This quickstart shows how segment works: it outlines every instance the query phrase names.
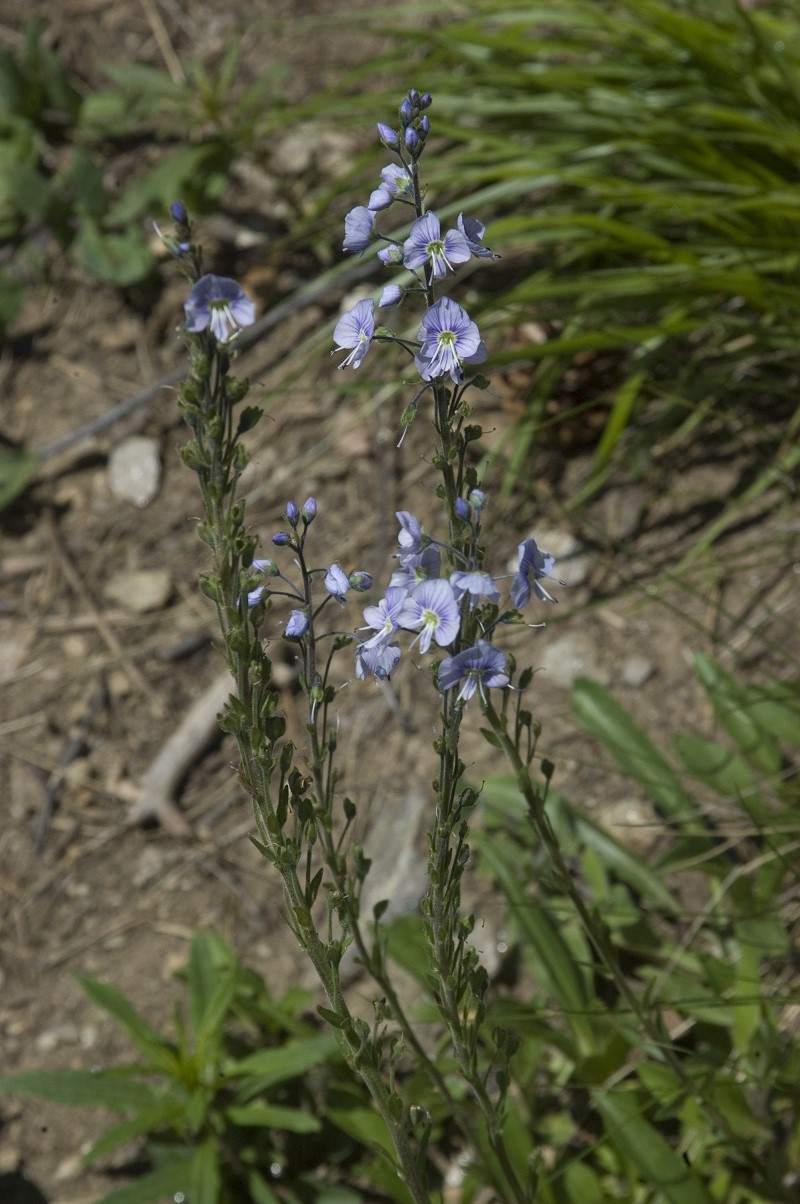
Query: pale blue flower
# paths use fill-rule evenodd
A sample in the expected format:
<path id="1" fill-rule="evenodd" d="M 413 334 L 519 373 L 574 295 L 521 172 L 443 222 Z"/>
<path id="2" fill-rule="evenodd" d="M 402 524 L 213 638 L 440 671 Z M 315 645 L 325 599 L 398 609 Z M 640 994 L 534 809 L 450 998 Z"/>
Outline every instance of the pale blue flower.
<path id="1" fill-rule="evenodd" d="M 285 627 L 284 632 L 285 637 L 289 639 L 300 639 L 304 635 L 308 628 L 309 622 L 308 616 L 302 611 L 297 609 L 291 611 L 290 615 Z"/>
<path id="2" fill-rule="evenodd" d="M 460 627 L 460 612 L 453 590 L 448 581 L 440 578 L 425 581 L 418 585 L 405 600 L 400 618 L 400 626 L 406 629 L 419 631 L 419 647 L 421 653 L 426 654 L 433 640 L 440 646 L 446 647 L 457 637 Z"/>
<path id="3" fill-rule="evenodd" d="M 398 629 L 407 592 L 404 588 L 390 586 L 387 590 L 384 598 L 380 599 L 377 605 L 366 607 L 363 612 L 366 625 L 362 630 L 373 630 L 376 634 L 364 641 L 363 647 L 371 648 L 386 643 Z"/>
<path id="4" fill-rule="evenodd" d="M 396 516 L 401 528 L 397 538 L 401 551 L 400 556 L 407 555 L 414 555 L 420 552 L 422 546 L 423 534 L 420 522 L 412 513 L 404 511 L 397 511 Z"/>
<path id="5" fill-rule="evenodd" d="M 500 591 L 492 577 L 485 572 L 457 571 L 452 573 L 449 579 L 454 591 L 457 601 L 461 601 L 465 595 L 469 595 L 472 606 L 479 599 L 487 599 L 494 604 L 500 601 Z"/>
<path id="6" fill-rule="evenodd" d="M 464 365 L 482 363 L 486 358 L 487 352 L 476 323 L 470 319 L 468 313 L 457 303 L 448 297 L 443 297 L 426 311 L 417 335 L 422 345 L 414 360 L 422 379 L 432 380 L 448 374 L 455 383 L 460 383 L 464 376 Z"/>
<path id="7" fill-rule="evenodd" d="M 461 686 L 458 696 L 459 701 L 467 702 L 478 690 L 485 703 L 485 688 L 505 688 L 509 683 L 506 658 L 504 654 L 483 640 L 479 640 L 476 645 L 442 661 L 438 669 L 438 688 L 443 693 Z"/>
<path id="8" fill-rule="evenodd" d="M 401 287 L 395 284 L 389 284 L 384 288 L 379 301 L 379 307 L 387 307 L 395 305 L 399 303 L 403 296 L 403 291 Z"/>
<path id="9" fill-rule="evenodd" d="M 184 306 L 186 317 L 186 330 L 195 333 L 209 328 L 218 343 L 226 343 L 237 334 L 241 328 L 251 325 L 255 320 L 255 305 L 240 286 L 230 278 L 207 274 L 202 277 L 192 286 Z"/>
<path id="10" fill-rule="evenodd" d="M 253 571 L 262 573 L 267 578 L 280 576 L 280 571 L 274 561 L 267 559 L 254 559 L 251 566 Z M 266 584 L 262 584 L 248 592 L 247 601 L 248 607 L 252 607 L 264 601 L 268 598 L 270 591 Z"/>
<path id="11" fill-rule="evenodd" d="M 466 217 L 462 214 L 458 215 L 457 224 L 458 228 L 464 236 L 473 256 L 485 258 L 497 259 L 501 257 L 489 249 L 481 244 L 485 231 L 485 225 L 477 219 Z"/>
<path id="12" fill-rule="evenodd" d="M 438 278 L 444 275 L 448 269 L 454 270 L 454 265 L 468 261 L 470 257 L 470 251 L 465 235 L 457 230 L 450 230 L 442 239 L 440 221 L 435 213 L 429 212 L 416 220 L 413 224 L 408 237 L 403 245 L 403 264 L 411 270 L 418 268 L 430 261 L 433 278 Z"/>
<path id="13" fill-rule="evenodd" d="M 539 549 L 533 538 L 523 541 L 519 546 L 519 567 L 517 573 L 513 578 L 510 591 L 513 605 L 518 608 L 524 607 L 530 599 L 532 591 L 540 601 L 557 602 L 544 587 L 539 584 L 540 579 L 549 576 L 555 564 L 555 557 Z"/>
<path id="14" fill-rule="evenodd" d="M 390 585 L 402 587 L 408 592 L 423 581 L 440 576 L 441 564 L 441 557 L 439 549 L 435 544 L 430 544 L 417 553 L 400 554 L 400 567 L 392 573 Z"/>
<path id="15" fill-rule="evenodd" d="M 338 563 L 334 563 L 327 571 L 324 578 L 324 585 L 329 594 L 341 601 L 350 588 L 350 582 L 347 576 Z"/>
<path id="16" fill-rule="evenodd" d="M 372 192 L 368 205 L 369 211 L 379 211 L 387 208 L 397 199 L 405 199 L 413 196 L 413 187 L 411 177 L 406 168 L 395 164 L 391 164 L 381 170 L 381 185 Z"/>
<path id="17" fill-rule="evenodd" d="M 345 237 L 342 250 L 355 253 L 365 251 L 372 241 L 375 216 L 366 206 L 358 206 L 349 211 L 345 218 Z"/>
<path id="18" fill-rule="evenodd" d="M 358 302 L 354 308 L 343 315 L 337 323 L 333 333 L 333 338 L 336 345 L 335 351 L 350 350 L 350 354 L 338 365 L 341 369 L 349 365 L 357 370 L 369 349 L 375 328 L 374 311 L 374 301 L 369 298 Z"/>
<path id="19" fill-rule="evenodd" d="M 400 658 L 401 653 L 398 644 L 382 644 L 371 646 L 369 642 L 358 645 L 356 652 L 356 664 L 355 675 L 360 680 L 364 680 L 368 673 L 380 680 L 387 679 L 395 667 Z"/>

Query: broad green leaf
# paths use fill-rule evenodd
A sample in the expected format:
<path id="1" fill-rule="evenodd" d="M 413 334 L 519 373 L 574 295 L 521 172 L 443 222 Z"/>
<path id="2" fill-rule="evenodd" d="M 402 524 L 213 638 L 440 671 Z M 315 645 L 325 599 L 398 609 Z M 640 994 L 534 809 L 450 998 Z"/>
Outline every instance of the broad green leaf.
<path id="1" fill-rule="evenodd" d="M 238 965 L 236 957 L 227 945 L 214 933 L 200 929 L 193 931 L 186 974 L 189 991 L 189 1005 L 192 1028 L 197 1035 L 200 1031 L 207 1008 L 221 980 L 227 977 Z"/>
<path id="2" fill-rule="evenodd" d="M 321 1127 L 320 1121 L 313 1115 L 300 1109 L 269 1104 L 258 1099 L 245 1106 L 231 1106 L 225 1109 L 225 1114 L 234 1124 L 286 1130 L 298 1133 L 310 1133 L 319 1131 Z"/>
<path id="3" fill-rule="evenodd" d="M 570 854 L 579 854 L 583 848 L 592 850 L 607 869 L 616 875 L 653 904 L 675 915 L 683 910 L 681 905 L 656 872 L 650 869 L 641 856 L 635 854 L 614 838 L 602 824 L 596 822 L 584 814 L 562 794 L 551 790 L 548 795 L 548 815 L 563 850 Z M 500 775 L 487 777 L 481 796 L 482 801 L 481 812 L 486 816 L 485 825 L 489 829 L 494 815 L 503 815 L 520 830 L 520 842 L 524 842 L 527 806 L 512 775 Z"/>
<path id="4" fill-rule="evenodd" d="M 393 1144 L 385 1124 L 379 1115 L 362 1104 L 354 1103 L 345 1107 L 330 1103 L 326 1110 L 327 1119 L 356 1141 L 370 1148 L 378 1150 L 389 1157 L 393 1165 L 396 1156 Z"/>
<path id="5" fill-rule="evenodd" d="M 759 949 L 743 942 L 737 965 L 735 992 L 732 1002 L 733 1014 L 732 1034 L 735 1047 L 741 1057 L 746 1056 L 751 1040 L 759 1025 L 762 1011 L 761 988 L 761 954 Z"/>
<path id="6" fill-rule="evenodd" d="M 152 269 L 154 261 L 152 255 L 136 230 L 132 228 L 120 233 L 105 232 L 96 221 L 87 217 L 81 223 L 77 234 L 71 245 L 71 252 L 84 269 L 99 279 L 122 287 L 136 283 L 144 279 Z"/>
<path id="7" fill-rule="evenodd" d="M 712 1200 L 690 1166 L 681 1159 L 643 1115 L 639 1098 L 634 1092 L 592 1090 L 591 1094 L 598 1111 L 602 1117 L 611 1140 L 624 1158 L 639 1174 L 644 1183 L 652 1190 L 657 1190 L 669 1204 L 712 1204 Z"/>
<path id="8" fill-rule="evenodd" d="M 173 1098 L 167 1098 L 149 1106 L 139 1107 L 135 1116 L 108 1129 L 92 1146 L 88 1153 L 84 1155 L 82 1161 L 87 1165 L 96 1161 L 131 1139 L 148 1134 L 153 1134 L 172 1128 L 176 1131 L 180 1130 L 184 1108 L 183 1101 Z"/>
<path id="9" fill-rule="evenodd" d="M 229 1078 L 250 1080 L 239 1085 L 237 1093 L 238 1102 L 242 1102 L 274 1085 L 296 1077 L 300 1077 L 313 1067 L 319 1065 L 338 1053 L 338 1046 L 334 1035 L 325 1034 L 303 1039 L 291 1039 L 278 1048 L 259 1051 L 225 1067 L 226 1074 Z"/>
<path id="10" fill-rule="evenodd" d="M 789 683 L 775 683 L 767 687 L 748 687 L 743 689 L 742 694 L 743 706 L 747 713 L 760 730 L 775 739 L 800 748 L 800 692 L 797 687 Z"/>
<path id="11" fill-rule="evenodd" d="M 699 653 L 694 656 L 695 672 L 708 694 L 718 718 L 745 756 L 764 773 L 773 776 L 778 773 L 780 766 L 780 753 L 774 738 L 758 724 L 748 710 L 746 692 L 740 688 L 732 677 L 707 655 Z"/>
<path id="12" fill-rule="evenodd" d="M 188 1198 L 190 1187 L 191 1157 L 182 1151 L 176 1150 L 173 1158 L 165 1164 L 122 1187 L 105 1195 L 96 1204 L 162 1204 L 167 1199 L 174 1198 L 176 1193 L 184 1193 Z"/>
<path id="13" fill-rule="evenodd" d="M 220 1145 L 216 1137 L 210 1136 L 203 1141 L 194 1152 L 189 1169 L 189 1188 L 187 1193 L 190 1204 L 216 1204 L 220 1197 L 221 1180 L 220 1167 Z"/>
<path id="14" fill-rule="evenodd" d="M 745 761 L 730 748 L 711 740 L 688 734 L 677 734 L 673 741 L 675 749 L 688 772 L 693 776 L 726 798 L 736 800 L 749 815 L 758 820 L 767 819 L 770 813 L 758 794 L 752 772 Z"/>
<path id="15" fill-rule="evenodd" d="M 475 828 L 472 833 L 472 842 L 480 854 L 481 859 L 506 897 L 512 915 L 524 938 L 526 953 L 541 983 L 562 1010 L 584 1053 L 589 1053 L 596 1047 L 598 1018 L 589 1016 L 593 1006 L 573 954 L 563 939 L 551 915 L 539 900 L 524 892 L 519 881 L 517 869 L 511 860 L 500 856 L 497 840 Z"/>
<path id="16" fill-rule="evenodd" d="M 275 1194 L 259 1171 L 253 1169 L 248 1171 L 248 1186 L 250 1199 L 253 1204 L 282 1204 L 280 1197 Z"/>
<path id="17" fill-rule="evenodd" d="M 195 1057 L 200 1067 L 215 1063 L 224 1038 L 224 1022 L 230 1011 L 236 987 L 236 971 L 232 968 L 225 971 L 218 979 L 210 997 L 207 1001 L 197 1033 Z"/>
<path id="18" fill-rule="evenodd" d="M 65 1105 L 100 1106 L 123 1112 L 156 1105 L 158 1097 L 151 1088 L 123 1071 L 115 1070 L 85 1071 L 74 1068 L 48 1071 L 29 1071 L 14 1075 L 0 1077 L 0 1090 L 46 1099 Z"/>
<path id="19" fill-rule="evenodd" d="M 397 917 L 386 926 L 387 949 L 391 958 L 418 981 L 427 991 L 430 987 L 430 955 L 421 914 L 410 913 Z"/>
<path id="20" fill-rule="evenodd" d="M 131 1004 L 119 991 L 108 985 L 87 977 L 79 977 L 78 980 L 84 992 L 93 1003 L 113 1016 L 128 1033 L 142 1053 L 147 1057 L 154 1067 L 168 1074 L 179 1076 L 180 1067 L 174 1047 L 146 1022 L 136 1011 Z"/>
<path id="21" fill-rule="evenodd" d="M 612 754 L 624 771 L 641 784 L 665 816 L 673 821 L 691 823 L 694 828 L 705 826 L 703 818 L 697 811 L 674 770 L 634 721 L 630 715 L 603 686 L 586 678 L 578 678 L 574 684 L 571 699 L 573 713 L 589 732 Z"/>

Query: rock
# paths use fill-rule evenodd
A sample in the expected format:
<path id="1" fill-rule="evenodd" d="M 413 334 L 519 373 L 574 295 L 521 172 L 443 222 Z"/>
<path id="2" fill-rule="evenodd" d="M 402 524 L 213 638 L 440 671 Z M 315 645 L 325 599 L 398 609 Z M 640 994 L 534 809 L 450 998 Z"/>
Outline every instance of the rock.
<path id="1" fill-rule="evenodd" d="M 112 449 L 108 460 L 107 477 L 109 488 L 115 497 L 132 502 L 141 508 L 146 507 L 158 494 L 161 481 L 161 465 L 158 442 L 154 439 L 142 436 L 132 436 L 123 440 Z"/>
<path id="2" fill-rule="evenodd" d="M 108 600 L 119 604 L 134 613 L 141 614 L 160 609 L 167 605 L 172 592 L 172 580 L 168 570 L 123 570 L 113 575 L 105 584 L 104 595 Z"/>
<path id="3" fill-rule="evenodd" d="M 549 643 L 542 642 L 537 667 L 543 670 L 542 676 L 537 679 L 537 684 L 540 689 L 552 684 L 569 689 L 578 676 L 586 676 L 605 685 L 609 680 L 609 674 L 600 664 L 596 647 L 593 642 L 585 633 L 577 632 L 573 634 L 567 634 Z"/>
<path id="4" fill-rule="evenodd" d="M 637 485 L 628 485 L 611 489 L 600 498 L 598 509 L 599 521 L 611 539 L 620 542 L 633 537 L 641 527 L 643 512 L 648 496 L 645 487 Z"/>
<path id="5" fill-rule="evenodd" d="M 633 688 L 639 688 L 647 682 L 655 671 L 655 664 L 644 656 L 636 655 L 630 655 L 625 661 L 622 667 L 621 676 L 624 684 Z"/>

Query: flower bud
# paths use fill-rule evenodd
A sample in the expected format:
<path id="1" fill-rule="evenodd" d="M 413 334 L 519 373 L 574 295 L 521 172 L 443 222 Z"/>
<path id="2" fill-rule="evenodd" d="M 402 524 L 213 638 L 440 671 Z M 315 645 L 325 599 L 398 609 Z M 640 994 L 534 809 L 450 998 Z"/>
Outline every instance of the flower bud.
<path id="1" fill-rule="evenodd" d="M 390 146 L 397 145 L 398 139 L 396 132 L 390 127 L 384 123 L 378 122 L 377 125 L 378 132 L 382 142 Z"/>
<path id="2" fill-rule="evenodd" d="M 473 489 L 470 494 L 469 499 L 470 504 L 476 512 L 481 512 L 488 505 L 488 499 L 485 493 L 479 489 Z"/>
<path id="3" fill-rule="evenodd" d="M 299 510 L 297 506 L 293 501 L 289 501 L 286 505 L 285 512 L 285 516 L 287 520 L 292 527 L 295 527 L 297 523 L 299 515 Z"/>
<path id="4" fill-rule="evenodd" d="M 420 98 L 420 95 L 417 89 L 411 88 L 408 93 L 408 97 L 411 104 L 414 108 L 418 107 Z"/>
<path id="5" fill-rule="evenodd" d="M 173 201 L 170 206 L 170 214 L 177 225 L 184 226 L 188 224 L 188 216 L 187 211 L 184 205 L 181 201 Z"/>
<path id="6" fill-rule="evenodd" d="M 272 535 L 272 541 L 275 546 L 289 546 L 291 543 L 291 536 L 285 532 L 278 532 Z"/>
<path id="7" fill-rule="evenodd" d="M 457 497 L 455 503 L 455 512 L 459 519 L 463 521 L 468 521 L 470 514 L 470 507 L 466 500 L 461 497 Z"/>
<path id="8" fill-rule="evenodd" d="M 413 153 L 420 146 L 420 140 L 416 131 L 409 126 L 405 129 L 404 138 L 406 148 Z"/>
<path id="9" fill-rule="evenodd" d="M 430 122 L 428 117 L 425 114 L 421 119 L 419 123 L 418 129 L 421 137 L 426 138 L 430 131 Z"/>
<path id="10" fill-rule="evenodd" d="M 404 99 L 399 108 L 399 114 L 401 122 L 404 128 L 408 126 L 413 116 L 413 112 L 411 104 L 408 99 Z"/>
<path id="11" fill-rule="evenodd" d="M 308 616 L 302 610 L 293 610 L 286 624 L 284 632 L 285 637 L 289 639 L 300 639 L 305 633 L 308 628 L 309 622 Z"/>
<path id="12" fill-rule="evenodd" d="M 362 592 L 369 590 L 372 586 L 373 582 L 370 574 L 362 571 L 355 571 L 348 578 L 350 587 L 357 591 Z"/>
<path id="13" fill-rule="evenodd" d="M 429 107 L 432 103 L 432 96 L 429 92 L 425 92 L 420 96 L 419 103 L 419 109 L 423 110 Z"/>
<path id="14" fill-rule="evenodd" d="M 314 497 L 308 497 L 304 503 L 301 510 L 301 516 L 307 524 L 313 520 L 317 512 L 317 504 Z"/>

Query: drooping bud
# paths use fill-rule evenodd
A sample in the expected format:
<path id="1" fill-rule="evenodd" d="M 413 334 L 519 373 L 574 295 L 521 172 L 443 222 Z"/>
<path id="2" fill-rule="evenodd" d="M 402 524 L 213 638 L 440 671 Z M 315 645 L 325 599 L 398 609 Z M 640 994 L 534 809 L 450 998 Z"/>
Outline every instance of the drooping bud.
<path id="1" fill-rule="evenodd" d="M 378 121 L 377 126 L 379 135 L 383 143 L 390 146 L 395 146 L 398 142 L 397 133 L 390 127 L 384 123 Z"/>

